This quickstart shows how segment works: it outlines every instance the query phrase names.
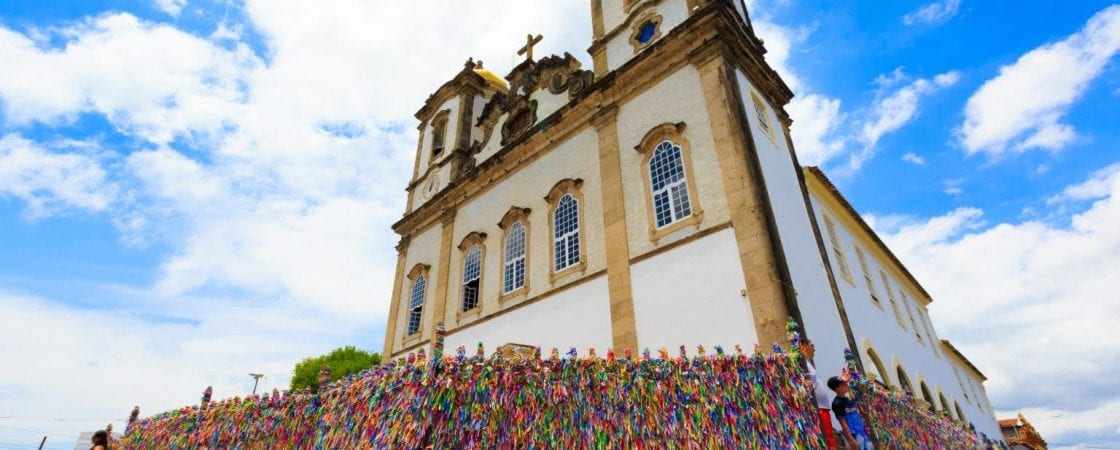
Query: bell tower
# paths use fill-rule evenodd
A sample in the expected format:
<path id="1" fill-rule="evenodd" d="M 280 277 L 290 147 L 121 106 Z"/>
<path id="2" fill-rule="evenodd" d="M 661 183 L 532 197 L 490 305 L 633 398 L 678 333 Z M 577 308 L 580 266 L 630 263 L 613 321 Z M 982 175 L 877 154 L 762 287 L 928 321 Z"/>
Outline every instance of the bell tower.
<path id="1" fill-rule="evenodd" d="M 596 76 L 601 76 L 620 67 L 674 29 L 683 24 L 702 6 L 708 3 L 719 2 L 726 3 L 732 6 L 742 21 L 750 28 L 750 22 L 744 0 L 591 0 L 593 35 L 592 45 L 587 50 L 592 56 Z"/>

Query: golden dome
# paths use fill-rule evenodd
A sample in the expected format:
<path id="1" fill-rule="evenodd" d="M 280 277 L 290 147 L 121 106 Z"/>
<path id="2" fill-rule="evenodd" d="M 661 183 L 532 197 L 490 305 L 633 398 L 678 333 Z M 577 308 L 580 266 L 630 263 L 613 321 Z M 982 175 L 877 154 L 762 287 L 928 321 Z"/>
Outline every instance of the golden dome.
<path id="1" fill-rule="evenodd" d="M 503 90 L 508 90 L 508 84 L 503 78 L 495 74 L 487 69 L 483 68 L 480 61 L 477 66 L 473 69 L 475 73 L 487 80 L 491 84 Z"/>

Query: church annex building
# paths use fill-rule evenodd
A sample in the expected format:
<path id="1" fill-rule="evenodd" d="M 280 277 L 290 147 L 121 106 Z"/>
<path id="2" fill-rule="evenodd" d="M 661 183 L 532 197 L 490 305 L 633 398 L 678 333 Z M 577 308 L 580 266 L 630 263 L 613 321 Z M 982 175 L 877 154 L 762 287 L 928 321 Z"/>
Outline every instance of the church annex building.
<path id="1" fill-rule="evenodd" d="M 891 388 L 906 388 L 932 408 L 996 440 L 1002 435 L 984 388 L 985 375 L 949 342 L 938 337 L 927 311 L 933 299 L 819 169 L 800 167 L 789 135 L 792 120 L 784 109 L 793 94 L 767 62 L 742 0 L 592 0 L 591 71 L 569 54 L 534 59 L 532 35 L 523 50 L 527 58 L 503 78 L 472 61 L 431 95 L 417 113 L 419 139 L 404 217 L 393 226 L 401 238 L 383 355 L 390 360 L 426 347 L 439 322 L 445 323 L 447 348 L 517 344 L 565 350 L 666 348 L 786 344 L 785 321 L 794 317 L 817 348 L 814 364 L 822 375 L 839 373 L 848 347 L 869 376 Z"/>

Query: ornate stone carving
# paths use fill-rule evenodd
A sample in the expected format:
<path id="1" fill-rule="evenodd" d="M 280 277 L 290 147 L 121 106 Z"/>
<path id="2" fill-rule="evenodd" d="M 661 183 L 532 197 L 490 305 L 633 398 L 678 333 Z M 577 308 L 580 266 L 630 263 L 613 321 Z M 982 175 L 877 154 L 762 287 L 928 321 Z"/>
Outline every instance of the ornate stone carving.
<path id="1" fill-rule="evenodd" d="M 523 97 L 519 96 L 513 98 L 508 106 L 508 118 L 502 126 L 500 144 L 505 145 L 513 139 L 530 129 L 538 120 L 536 112 L 537 106 L 537 101 L 528 99 L 527 95 Z"/>

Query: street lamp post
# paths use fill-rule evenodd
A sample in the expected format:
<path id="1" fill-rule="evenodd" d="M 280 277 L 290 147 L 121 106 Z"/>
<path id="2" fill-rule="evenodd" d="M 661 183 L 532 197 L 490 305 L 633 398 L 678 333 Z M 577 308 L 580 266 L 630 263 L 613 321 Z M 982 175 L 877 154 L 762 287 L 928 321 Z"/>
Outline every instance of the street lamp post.
<path id="1" fill-rule="evenodd" d="M 251 373 L 248 375 L 255 379 L 254 380 L 254 385 L 252 393 L 254 396 L 258 386 L 259 380 L 263 375 L 264 374 L 255 373 Z"/>

